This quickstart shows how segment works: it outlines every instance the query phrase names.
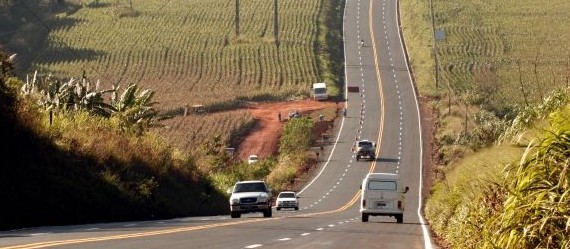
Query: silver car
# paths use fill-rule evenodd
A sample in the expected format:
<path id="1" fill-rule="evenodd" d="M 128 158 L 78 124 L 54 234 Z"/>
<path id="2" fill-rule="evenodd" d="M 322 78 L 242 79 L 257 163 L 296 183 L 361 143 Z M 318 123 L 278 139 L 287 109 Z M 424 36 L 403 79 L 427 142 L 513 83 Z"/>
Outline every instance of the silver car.
<path id="1" fill-rule="evenodd" d="M 289 191 L 284 191 L 279 193 L 276 200 L 276 210 L 280 210 L 283 208 L 291 208 L 295 210 L 299 210 L 299 204 L 298 197 L 295 192 Z"/>

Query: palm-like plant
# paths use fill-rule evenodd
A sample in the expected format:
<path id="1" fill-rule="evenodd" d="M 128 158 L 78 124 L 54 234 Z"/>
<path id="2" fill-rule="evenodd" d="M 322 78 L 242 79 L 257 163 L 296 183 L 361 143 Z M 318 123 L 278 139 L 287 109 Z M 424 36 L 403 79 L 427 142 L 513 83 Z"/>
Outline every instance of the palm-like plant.
<path id="1" fill-rule="evenodd" d="M 158 112 L 153 106 L 158 103 L 152 101 L 155 91 L 148 89 L 141 91 L 136 84 L 130 84 L 124 92 L 118 98 L 119 85 L 113 85 L 112 89 L 99 90 L 99 80 L 94 86 L 84 77 L 79 80 L 71 78 L 67 82 L 63 83 L 49 75 L 41 79 L 38 77 L 36 72 L 30 80 L 29 76 L 21 89 L 21 93 L 27 96 L 31 96 L 37 100 L 39 104 L 47 110 L 66 111 L 87 111 L 93 114 L 109 118 L 113 117 L 119 120 L 120 128 L 124 131 L 131 130 L 136 134 L 140 134 L 152 127 L 159 126 L 158 122 L 169 117 L 158 115 Z M 105 102 L 105 94 L 111 94 L 111 103 Z"/>
<path id="2" fill-rule="evenodd" d="M 31 79 L 27 78 L 26 83 L 22 86 L 21 91 L 24 95 L 32 96 L 36 98 L 39 104 L 47 110 L 52 110 L 52 109 L 64 111 L 69 110 L 84 110 L 100 116 L 109 117 L 114 111 L 112 105 L 105 103 L 103 96 L 114 91 L 114 89 L 103 90 L 99 91 L 99 81 L 93 87 L 84 77 L 80 80 L 72 78 L 63 84 L 60 80 L 54 78 L 50 75 L 42 79 L 39 79 L 36 71 Z"/>
<path id="3" fill-rule="evenodd" d="M 122 130 L 133 130 L 136 134 L 140 134 L 149 128 L 160 125 L 157 123 L 165 117 L 158 117 L 158 112 L 153 106 L 158 102 L 153 102 L 152 99 L 155 93 L 153 90 L 147 89 L 141 91 L 136 84 L 130 84 L 118 99 L 117 95 L 118 85 L 113 86 L 114 89 L 111 100 L 111 104 L 114 108 L 114 112 L 112 116 L 118 119 Z"/>

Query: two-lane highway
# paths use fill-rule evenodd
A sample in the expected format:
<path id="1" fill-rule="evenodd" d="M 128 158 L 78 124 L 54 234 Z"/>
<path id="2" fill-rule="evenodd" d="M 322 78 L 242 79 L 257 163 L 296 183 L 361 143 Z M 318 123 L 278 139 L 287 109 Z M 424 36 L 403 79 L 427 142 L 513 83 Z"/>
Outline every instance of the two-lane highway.
<path id="1" fill-rule="evenodd" d="M 344 27 L 347 117 L 343 118 L 326 162 L 321 165 L 317 176 L 300 191 L 300 211 L 273 211 L 273 218 L 263 218 L 261 214 L 245 214 L 239 219 L 232 219 L 228 216 L 196 217 L 169 220 L 35 228 L 0 233 L 0 248 L 261 248 L 432 248 L 426 225 L 420 215 L 421 191 L 422 151 L 419 109 L 402 44 L 398 20 L 398 4 L 396 0 L 347 0 L 345 8 Z M 400 174 L 405 185 L 410 186 L 410 191 L 406 194 L 404 224 L 398 224 L 393 217 L 371 217 L 369 222 L 361 223 L 359 210 L 359 186 L 363 178 L 369 172 L 388 172 Z M 352 149 L 357 139 L 368 139 L 378 142 L 378 159 L 372 162 L 356 161 Z M 359 90 L 348 92 L 348 87 Z"/>

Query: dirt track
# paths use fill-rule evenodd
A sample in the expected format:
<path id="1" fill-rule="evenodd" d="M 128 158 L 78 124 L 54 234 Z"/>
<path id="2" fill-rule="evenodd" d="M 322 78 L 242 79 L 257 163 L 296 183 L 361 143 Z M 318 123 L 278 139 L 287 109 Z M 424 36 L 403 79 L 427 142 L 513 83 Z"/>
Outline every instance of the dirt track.
<path id="1" fill-rule="evenodd" d="M 238 157 L 243 160 L 247 160 L 247 157 L 251 154 L 256 154 L 262 159 L 277 153 L 279 139 L 282 133 L 284 122 L 287 120 L 289 111 L 298 111 L 302 114 L 309 113 L 328 108 L 335 108 L 337 104 L 331 101 L 315 101 L 307 98 L 307 100 L 283 102 L 261 103 L 254 103 L 248 106 L 249 111 L 251 112 L 254 118 L 258 121 L 253 129 L 241 143 L 237 149 Z M 281 123 L 279 119 L 279 113 L 281 113 Z"/>

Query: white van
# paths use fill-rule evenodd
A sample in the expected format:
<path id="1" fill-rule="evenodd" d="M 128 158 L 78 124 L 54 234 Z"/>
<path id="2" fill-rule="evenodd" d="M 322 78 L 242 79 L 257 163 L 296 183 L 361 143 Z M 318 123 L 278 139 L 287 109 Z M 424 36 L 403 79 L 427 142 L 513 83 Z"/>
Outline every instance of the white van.
<path id="1" fill-rule="evenodd" d="M 394 216 L 399 224 L 403 222 L 404 204 L 404 195 L 409 189 L 409 187 L 403 187 L 399 177 L 397 174 L 387 173 L 370 173 L 362 180 L 361 191 L 361 200 L 360 211 L 362 219 L 362 222 L 368 222 L 369 216 Z"/>
<path id="2" fill-rule="evenodd" d="M 326 84 L 324 83 L 314 83 L 313 86 L 312 93 L 314 100 L 326 100 L 328 97 L 327 93 Z"/>

